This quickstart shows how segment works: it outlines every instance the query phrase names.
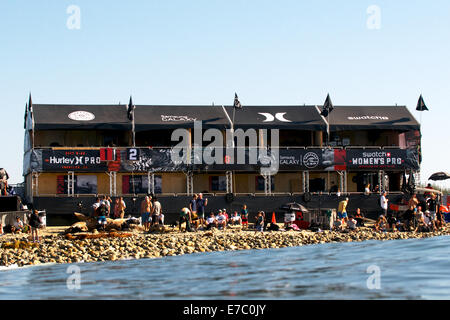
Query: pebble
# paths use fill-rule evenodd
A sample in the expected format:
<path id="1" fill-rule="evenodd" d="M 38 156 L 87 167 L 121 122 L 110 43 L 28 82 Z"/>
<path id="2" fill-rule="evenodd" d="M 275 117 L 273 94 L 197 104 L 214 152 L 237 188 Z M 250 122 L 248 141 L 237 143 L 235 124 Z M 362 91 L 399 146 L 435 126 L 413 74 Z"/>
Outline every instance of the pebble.
<path id="1" fill-rule="evenodd" d="M 238 231 L 234 230 L 220 231 L 215 230 L 202 232 L 188 233 L 175 232 L 156 234 L 141 234 L 137 233 L 127 238 L 111 238 L 76 240 L 69 240 L 62 236 L 44 236 L 39 245 L 28 243 L 24 240 L 12 242 L 6 240 L 0 241 L 0 265 L 5 266 L 16 264 L 20 266 L 33 265 L 44 263 L 66 263 L 104 261 L 113 261 L 131 258 L 137 259 L 146 258 L 154 258 L 204 252 L 242 250 L 291 247 L 332 242 L 356 242 L 368 240 L 392 240 L 414 238 L 426 238 L 436 236 L 450 235 L 450 225 L 447 225 L 443 231 L 424 233 L 407 232 L 381 233 L 368 228 L 363 228 L 357 231 L 347 232 L 337 232 L 325 231 L 318 233 L 307 231 L 270 232 L 258 233 L 251 231 Z"/>

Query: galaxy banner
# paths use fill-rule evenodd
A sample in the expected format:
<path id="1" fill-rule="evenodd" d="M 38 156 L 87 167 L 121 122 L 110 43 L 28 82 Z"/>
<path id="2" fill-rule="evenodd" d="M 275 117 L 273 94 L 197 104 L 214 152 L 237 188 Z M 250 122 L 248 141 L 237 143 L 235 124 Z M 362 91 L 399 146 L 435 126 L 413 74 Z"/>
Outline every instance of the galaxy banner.
<path id="1" fill-rule="evenodd" d="M 215 153 L 206 153 L 203 148 L 201 153 L 192 152 L 189 158 L 185 157 L 180 160 L 173 161 L 173 148 L 129 148 L 115 151 L 115 161 L 102 161 L 101 154 L 101 149 L 93 150 L 46 150 L 34 150 L 28 153 L 29 166 L 24 167 L 24 171 L 50 172 L 106 172 L 110 171 L 125 172 L 182 172 L 199 170 L 204 172 L 213 171 L 258 171 L 262 167 L 273 165 L 278 166 L 278 171 L 316 171 L 373 170 L 394 170 L 419 169 L 419 157 L 417 151 L 413 149 L 346 149 L 319 148 L 309 149 L 282 148 L 275 152 L 258 150 L 256 154 L 248 149 L 235 151 L 233 156 L 228 156 L 225 147 L 217 157 L 221 163 L 209 163 L 204 156 L 208 154 L 215 157 Z"/>

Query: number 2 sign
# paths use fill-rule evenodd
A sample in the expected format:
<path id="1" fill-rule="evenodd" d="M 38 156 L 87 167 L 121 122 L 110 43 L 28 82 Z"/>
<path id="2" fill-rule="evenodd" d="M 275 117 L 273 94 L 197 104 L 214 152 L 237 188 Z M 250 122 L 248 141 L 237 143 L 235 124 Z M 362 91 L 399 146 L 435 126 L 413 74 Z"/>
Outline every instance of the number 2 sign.
<path id="1" fill-rule="evenodd" d="M 139 161 L 140 152 L 139 152 L 140 150 L 136 148 L 128 148 L 127 151 L 127 160 L 132 161 Z"/>

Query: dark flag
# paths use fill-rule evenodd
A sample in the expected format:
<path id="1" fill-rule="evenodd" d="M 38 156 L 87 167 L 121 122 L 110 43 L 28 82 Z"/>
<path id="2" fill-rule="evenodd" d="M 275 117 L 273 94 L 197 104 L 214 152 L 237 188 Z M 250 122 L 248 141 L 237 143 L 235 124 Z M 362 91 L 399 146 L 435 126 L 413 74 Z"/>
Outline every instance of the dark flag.
<path id="1" fill-rule="evenodd" d="M 237 93 L 235 93 L 234 104 L 233 106 L 235 107 L 233 108 L 242 109 L 242 106 L 238 98 Z"/>
<path id="2" fill-rule="evenodd" d="M 32 111 L 32 100 L 31 93 L 30 91 L 29 96 L 28 109 L 31 113 Z"/>
<path id="3" fill-rule="evenodd" d="M 131 95 L 130 98 L 127 108 L 127 115 L 129 120 L 132 120 L 134 116 L 134 112 L 135 106 L 133 103 Z"/>
<path id="4" fill-rule="evenodd" d="M 321 114 L 322 116 L 327 117 L 329 114 L 334 108 L 330 98 L 329 94 L 328 94 L 323 107 Z"/>
<path id="5" fill-rule="evenodd" d="M 422 95 L 420 95 L 417 105 L 416 110 L 419 111 L 429 111 L 429 110 L 426 106 L 424 101 Z"/>
<path id="6" fill-rule="evenodd" d="M 25 107 L 24 120 L 24 129 L 26 129 L 26 125 L 28 113 L 28 105 L 27 103 Z"/>

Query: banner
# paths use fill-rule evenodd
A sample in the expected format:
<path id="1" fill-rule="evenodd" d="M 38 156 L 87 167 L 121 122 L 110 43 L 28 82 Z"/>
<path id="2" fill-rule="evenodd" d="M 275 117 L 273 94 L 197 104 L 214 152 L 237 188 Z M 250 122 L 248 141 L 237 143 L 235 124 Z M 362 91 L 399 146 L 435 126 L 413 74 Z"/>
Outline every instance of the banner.
<path id="1" fill-rule="evenodd" d="M 67 171 L 88 172 L 109 171 L 106 162 L 100 161 L 100 150 L 42 150 L 42 162 L 41 162 L 43 171 L 56 172 Z"/>
<path id="2" fill-rule="evenodd" d="M 411 150 L 393 149 L 367 149 L 363 150 L 359 149 L 348 149 L 346 152 L 346 166 L 347 170 L 384 170 L 393 169 L 397 170 L 412 169 L 419 169 L 419 166 L 417 153 Z"/>
<path id="3" fill-rule="evenodd" d="M 192 152 L 188 162 L 186 155 L 182 161 L 172 161 L 172 148 L 129 148 L 121 150 L 115 150 L 115 161 L 101 161 L 100 150 L 64 150 L 38 149 L 24 153 L 24 174 L 34 171 L 39 172 L 105 172 L 109 171 L 124 172 L 175 172 L 200 171 L 206 172 L 213 171 L 245 171 L 254 172 L 259 171 L 261 167 L 277 166 L 279 171 L 333 171 L 354 170 L 358 171 L 377 170 L 394 170 L 419 169 L 419 155 L 417 150 L 411 148 L 407 149 L 338 149 L 324 148 L 306 149 L 284 148 L 279 149 L 278 153 L 258 150 L 255 154 L 255 149 L 235 149 L 234 155 L 230 157 L 223 148 L 218 156 L 222 163 L 209 164 L 205 159 L 207 155 L 214 158 L 215 153 L 210 154 L 207 149 L 201 149 L 199 153 Z"/>

